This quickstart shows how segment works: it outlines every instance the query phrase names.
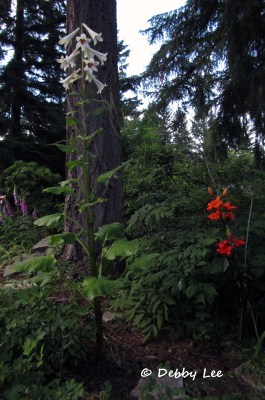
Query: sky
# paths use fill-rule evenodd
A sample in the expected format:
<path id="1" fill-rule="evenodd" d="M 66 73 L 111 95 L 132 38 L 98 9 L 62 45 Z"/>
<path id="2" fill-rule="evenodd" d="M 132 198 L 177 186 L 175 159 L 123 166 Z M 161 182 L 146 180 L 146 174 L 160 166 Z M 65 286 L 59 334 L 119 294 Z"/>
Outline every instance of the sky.
<path id="1" fill-rule="evenodd" d="M 142 73 L 149 62 L 153 53 L 160 47 L 158 44 L 152 46 L 148 45 L 147 36 L 139 33 L 140 30 L 143 30 L 149 27 L 148 20 L 155 15 L 163 13 L 179 8 L 185 4 L 185 0 L 117 0 L 117 18 L 119 34 L 119 40 L 124 40 L 124 44 L 126 44 L 131 52 L 128 61 L 129 65 L 126 71 L 128 76 Z"/>

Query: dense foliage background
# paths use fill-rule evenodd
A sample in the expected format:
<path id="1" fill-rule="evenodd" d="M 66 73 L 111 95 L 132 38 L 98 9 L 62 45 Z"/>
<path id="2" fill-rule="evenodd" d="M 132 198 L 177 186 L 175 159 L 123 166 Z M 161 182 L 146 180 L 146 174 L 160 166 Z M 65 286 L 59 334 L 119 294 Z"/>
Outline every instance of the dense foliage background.
<path id="1" fill-rule="evenodd" d="M 172 341 L 185 339 L 206 340 L 221 343 L 227 340 L 262 344 L 265 328 L 265 175 L 264 140 L 265 136 L 264 49 L 264 0 L 225 1 L 187 0 L 185 7 L 152 18 L 146 32 L 151 43 L 161 42 L 160 48 L 141 77 L 127 77 L 126 62 L 129 50 L 123 42 L 119 43 L 120 108 L 118 112 L 125 165 L 123 172 L 125 219 L 122 239 L 139 244 L 138 253 L 106 260 L 103 268 L 106 278 L 117 281 L 114 294 L 105 296 L 104 307 L 123 314 L 125 320 L 144 334 L 144 341 L 163 338 L 163 333 L 169 331 Z M 64 174 L 64 156 L 51 143 L 65 140 L 65 96 L 58 82 L 62 74 L 54 60 L 62 55 L 56 44 L 65 29 L 65 3 L 60 0 L 17 0 L 15 9 L 8 1 L 0 1 L 0 139 L 0 193 L 7 196 L 1 204 L 0 237 L 0 268 L 2 272 L 13 261 L 31 253 L 32 246 L 43 237 L 62 231 L 62 225 L 39 229 L 34 224 L 35 218 L 63 210 L 63 196 L 56 198 L 42 191 L 46 186 L 56 186 Z M 84 267 L 83 258 L 72 263 L 65 260 L 62 241 L 58 240 L 53 250 L 57 265 L 50 276 L 48 269 L 43 283 L 34 269 L 26 278 L 33 279 L 30 284 L 19 276 L 1 278 L 0 297 L 0 349 L 0 397 L 6 400 L 38 399 L 39 390 L 43 399 L 63 398 L 71 400 L 84 398 L 84 377 L 79 374 L 77 365 L 86 366 L 90 363 L 86 349 L 95 346 L 95 337 L 91 303 L 82 293 L 81 282 L 88 272 Z M 229 190 L 225 200 L 236 206 L 235 219 L 226 224 L 208 219 L 207 204 L 225 189 Z M 248 243 L 236 249 L 231 257 L 217 252 L 216 244 L 229 237 L 230 232 Z M 154 97 L 147 109 L 141 110 L 140 84 L 144 86 L 145 94 Z M 76 205 L 76 200 L 67 198 L 71 207 Z M 115 235 L 103 241 L 109 246 Z M 215 192 L 212 196 L 207 192 L 208 186 Z M 133 97 L 128 96 L 129 89 L 134 92 Z"/>

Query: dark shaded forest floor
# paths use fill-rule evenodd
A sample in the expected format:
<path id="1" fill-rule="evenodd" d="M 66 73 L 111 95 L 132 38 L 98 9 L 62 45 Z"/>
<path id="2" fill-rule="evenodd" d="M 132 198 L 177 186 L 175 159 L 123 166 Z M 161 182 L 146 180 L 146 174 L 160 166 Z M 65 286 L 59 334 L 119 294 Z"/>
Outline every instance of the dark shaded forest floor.
<path id="1" fill-rule="evenodd" d="M 174 343 L 170 330 L 164 333 L 156 340 L 143 344 L 143 336 L 136 330 L 120 321 L 107 322 L 108 326 L 106 333 L 106 360 L 102 366 L 95 369 L 93 365 L 88 372 L 90 377 L 91 391 L 99 389 L 103 381 L 110 381 L 112 386 L 112 400 L 124 400 L 129 399 L 129 394 L 139 381 L 142 369 L 147 368 L 157 374 L 158 366 L 163 366 L 169 370 L 174 370 L 182 371 L 183 367 L 187 371 L 197 371 L 194 381 L 190 378 L 184 379 L 184 387 L 186 395 L 191 399 L 209 398 L 214 399 L 263 399 L 265 394 L 261 392 L 265 389 L 265 371 L 256 366 L 252 367 L 246 359 L 246 355 L 240 344 L 233 342 L 222 346 L 209 342 L 201 342 L 190 340 L 180 340 Z M 211 371 L 222 371 L 223 376 L 219 378 L 203 378 L 204 369 L 206 369 L 205 376 Z"/>
<path id="2" fill-rule="evenodd" d="M 126 400 L 130 398 L 130 393 L 137 385 L 141 377 L 141 371 L 145 368 L 151 369 L 156 377 L 158 368 L 166 368 L 173 371 L 180 371 L 197 372 L 194 380 L 189 377 L 184 379 L 184 390 L 189 400 L 205 399 L 214 400 L 218 399 L 227 400 L 262 400 L 265 396 L 265 358 L 264 350 L 259 361 L 254 364 L 250 364 L 250 359 L 253 355 L 253 346 L 234 341 L 228 341 L 221 345 L 210 341 L 184 340 L 176 340 L 172 328 L 164 329 L 158 338 L 144 343 L 144 336 L 136 329 L 127 324 L 123 319 L 114 319 L 105 323 L 105 359 L 99 366 L 95 361 L 95 343 L 88 340 L 87 347 L 89 362 L 77 369 L 79 377 L 85 384 L 87 393 L 100 393 L 104 388 L 104 384 L 110 384 L 111 388 L 109 400 Z M 207 377 L 211 371 L 222 371 L 223 376 L 219 378 L 203 377 L 205 368 Z M 66 302 L 68 296 L 66 292 L 57 294 L 52 300 Z M 7 282 L 0 273 L 0 284 Z M 89 395 L 84 399 L 91 400 L 97 398 Z"/>

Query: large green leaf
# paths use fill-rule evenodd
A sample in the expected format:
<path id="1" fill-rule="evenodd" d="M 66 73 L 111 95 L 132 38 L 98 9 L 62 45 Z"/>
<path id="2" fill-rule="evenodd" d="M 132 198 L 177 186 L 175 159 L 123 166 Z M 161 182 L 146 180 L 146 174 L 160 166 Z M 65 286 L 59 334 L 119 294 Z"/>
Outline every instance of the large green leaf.
<path id="1" fill-rule="evenodd" d="M 70 179 L 68 179 L 64 181 L 59 182 L 59 185 L 62 186 L 68 186 L 69 184 L 78 183 L 79 181 L 78 179 L 72 178 Z"/>
<path id="2" fill-rule="evenodd" d="M 28 280 L 29 283 L 35 283 L 42 287 L 43 286 L 50 282 L 53 278 L 54 280 L 55 271 L 49 271 L 51 272 L 47 272 L 41 273 L 29 279 Z"/>
<path id="3" fill-rule="evenodd" d="M 110 247 L 109 247 L 105 253 L 104 257 L 110 260 L 115 260 L 115 258 L 119 256 L 122 257 L 126 257 L 134 255 L 137 253 L 139 247 L 139 243 L 136 239 L 132 241 L 128 241 L 127 239 L 123 239 L 115 241 Z"/>
<path id="4" fill-rule="evenodd" d="M 101 128 L 95 131 L 91 134 L 82 136 L 83 135 L 77 135 L 76 138 L 81 140 L 85 142 L 85 141 L 89 142 L 95 137 L 98 135 L 103 134 L 105 129 Z"/>
<path id="5" fill-rule="evenodd" d="M 51 256 L 52 255 L 48 256 L 44 256 L 36 257 L 32 259 L 23 261 L 18 263 L 16 263 L 9 268 L 8 272 L 9 273 L 5 275 L 10 275 L 14 273 L 21 273 L 44 272 L 48 272 L 53 271 L 55 265 L 56 265 L 57 261 L 53 255 Z"/>
<path id="6" fill-rule="evenodd" d="M 106 110 L 106 108 L 104 107 L 98 107 L 89 112 L 89 115 L 98 116 L 105 112 Z"/>
<path id="7" fill-rule="evenodd" d="M 103 242 L 103 241 L 108 240 L 120 239 L 124 238 L 124 227 L 121 223 L 115 222 L 113 223 L 101 226 L 95 234 L 95 236 Z"/>
<path id="8" fill-rule="evenodd" d="M 161 254 L 159 253 L 153 253 L 145 255 L 144 255 L 134 260 L 132 264 L 129 265 L 129 268 L 132 269 L 139 270 L 143 270 L 148 268 L 154 264 L 154 260 Z"/>
<path id="9" fill-rule="evenodd" d="M 83 161 L 79 160 L 72 160 L 74 161 L 70 161 L 66 163 L 67 168 L 69 171 L 73 169 L 74 167 L 79 166 L 85 165 L 87 164 Z"/>
<path id="10" fill-rule="evenodd" d="M 42 217 L 34 221 L 34 225 L 41 226 L 53 227 L 56 226 L 62 217 L 64 215 L 61 213 L 56 213 L 58 214 L 53 214 Z"/>
<path id="11" fill-rule="evenodd" d="M 66 120 L 66 125 L 67 127 L 71 127 L 77 125 L 77 121 L 74 117 L 70 116 L 68 116 Z"/>
<path id="12" fill-rule="evenodd" d="M 79 211 L 82 212 L 88 209 L 92 206 L 96 204 L 100 204 L 107 201 L 107 199 L 103 198 L 95 198 L 95 200 L 92 200 L 88 203 L 83 202 L 85 201 L 80 202 L 78 206 Z"/>
<path id="13" fill-rule="evenodd" d="M 82 292 L 87 299 L 92 301 L 95 297 L 106 296 L 110 295 L 115 289 L 117 285 L 117 281 L 106 279 L 108 278 L 102 277 L 89 277 L 84 279 L 82 286 Z"/>
<path id="14" fill-rule="evenodd" d="M 57 148 L 64 152 L 69 153 L 73 153 L 75 149 L 71 146 L 62 144 L 55 143 L 57 144 L 54 144 Z"/>
<path id="15" fill-rule="evenodd" d="M 99 183 L 103 183 L 108 184 L 109 180 L 112 178 L 116 178 L 117 176 L 115 175 L 119 170 L 125 166 L 125 164 L 124 164 L 115 168 L 100 175 L 96 178 L 96 182 Z"/>
<path id="16" fill-rule="evenodd" d="M 51 246 L 55 246 L 61 243 L 72 244 L 75 242 L 76 238 L 76 234 L 72 232 L 63 232 L 62 234 L 52 235 L 50 238 L 50 244 Z"/>
<path id="17" fill-rule="evenodd" d="M 75 193 L 75 190 L 66 186 L 60 186 L 56 187 L 51 187 L 43 189 L 43 192 L 46 193 L 51 193 L 56 195 L 60 195 L 62 194 L 66 195 L 70 195 Z"/>
<path id="18" fill-rule="evenodd" d="M 225 272 L 229 266 L 230 264 L 227 258 L 225 256 L 223 263 L 223 271 Z"/>
<path id="19" fill-rule="evenodd" d="M 215 288 L 212 284 L 207 283 L 203 283 L 201 286 L 204 293 L 208 295 L 209 296 L 217 296 L 218 294 Z"/>
<path id="20" fill-rule="evenodd" d="M 197 292 L 198 291 L 198 287 L 196 285 L 192 284 L 193 285 L 188 286 L 185 293 L 186 293 L 187 298 L 189 299 L 193 297 Z"/>

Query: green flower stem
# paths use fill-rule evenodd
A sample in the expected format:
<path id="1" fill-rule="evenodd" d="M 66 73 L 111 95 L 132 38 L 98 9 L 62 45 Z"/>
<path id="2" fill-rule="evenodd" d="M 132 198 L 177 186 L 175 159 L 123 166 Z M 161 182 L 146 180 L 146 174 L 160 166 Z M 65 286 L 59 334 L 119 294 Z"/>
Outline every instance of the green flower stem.
<path id="1" fill-rule="evenodd" d="M 86 245 L 81 239 L 77 238 L 76 239 L 77 241 L 81 246 L 87 255 L 89 259 L 90 257 L 90 255 L 88 249 Z"/>
<path id="2" fill-rule="evenodd" d="M 85 211 L 85 220 L 87 236 L 87 253 L 89 257 L 89 266 L 92 277 L 98 277 L 98 269 L 96 257 L 95 246 L 94 230 L 93 217 L 93 206 L 89 205 Z M 102 314 L 101 303 L 100 298 L 97 297 L 93 299 L 94 304 L 94 308 L 96 328 L 96 338 L 97 358 L 99 362 L 103 357 L 103 333 Z M 91 192 L 90 187 L 90 180 L 88 167 L 89 161 L 89 156 L 88 158 L 90 141 L 84 139 L 83 144 L 83 155 L 85 163 L 82 168 L 83 174 L 83 191 L 85 204 L 89 204 Z M 83 102 L 81 102 L 80 107 L 81 120 L 83 125 L 83 135 L 87 137 L 86 121 L 86 117 Z M 83 92 L 84 94 L 84 87 Z M 83 59 L 82 62 L 83 65 Z"/>

